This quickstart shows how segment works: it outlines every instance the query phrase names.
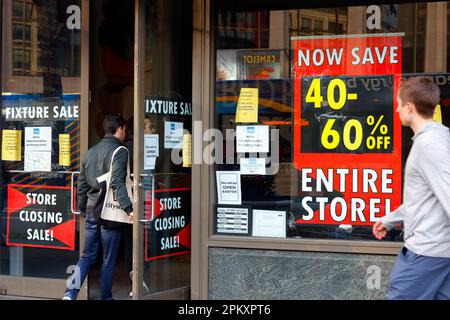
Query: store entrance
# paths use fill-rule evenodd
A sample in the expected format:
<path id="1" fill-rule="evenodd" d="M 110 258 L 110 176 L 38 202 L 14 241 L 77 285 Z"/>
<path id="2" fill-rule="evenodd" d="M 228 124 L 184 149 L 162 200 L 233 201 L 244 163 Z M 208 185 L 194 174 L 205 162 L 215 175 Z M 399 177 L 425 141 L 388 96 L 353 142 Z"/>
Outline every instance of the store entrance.
<path id="1" fill-rule="evenodd" d="M 85 220 L 76 207 L 77 178 L 85 152 L 103 138 L 102 120 L 106 114 L 119 113 L 127 120 L 129 129 L 126 144 L 130 151 L 133 180 L 134 225 L 123 233 L 117 265 L 113 293 L 116 299 L 130 298 L 130 289 L 135 299 L 188 298 L 190 290 L 191 163 L 185 158 L 190 148 L 191 117 L 193 1 L 159 0 L 101 0 L 97 1 L 65 0 L 3 0 L 1 28 L 0 129 L 1 133 L 0 208 L 0 295 L 52 298 L 61 298 L 67 285 L 66 280 L 73 271 L 83 249 Z M 80 290 L 79 299 L 98 299 L 100 258 Z M 26 202 L 35 193 L 37 201 Z"/>
<path id="2" fill-rule="evenodd" d="M 120 113 L 128 123 L 128 130 L 125 144 L 130 151 L 130 163 L 132 172 L 133 132 L 134 78 L 134 1 L 102 0 L 100 1 L 90 1 L 90 72 L 90 103 L 89 126 L 89 146 L 91 147 L 100 141 L 104 135 L 102 124 L 105 115 L 113 113 Z M 131 299 L 132 283 L 130 275 L 132 268 L 132 244 L 133 238 L 132 225 L 123 227 L 113 286 L 113 297 L 120 300 Z M 89 274 L 88 281 L 88 297 L 95 300 L 100 298 L 100 274 L 102 258 L 102 252 L 100 252 L 96 263 Z"/>
<path id="3" fill-rule="evenodd" d="M 125 143 L 130 152 L 131 171 L 134 184 L 134 225 L 124 228 L 117 262 L 112 295 L 116 299 L 189 299 L 190 278 L 191 162 L 185 158 L 189 147 L 189 134 L 192 130 L 192 109 L 191 102 L 192 82 L 192 13 L 192 1 L 180 1 L 144 0 L 129 1 L 115 0 L 90 1 L 90 70 L 89 147 L 99 142 L 104 135 L 102 123 L 106 114 L 119 113 L 128 121 L 128 133 Z M 100 295 L 100 283 L 101 253 L 89 276 L 88 285 L 88 299 L 98 299 Z M 136 60 L 136 52 L 142 53 Z M 134 78 L 139 73 L 139 79 Z"/>
<path id="4" fill-rule="evenodd" d="M 135 239 L 144 246 L 137 249 L 136 280 L 134 288 L 140 299 L 188 299 L 190 295 L 191 243 L 191 174 L 192 92 L 192 77 L 193 1 L 161 0 L 141 0 L 136 2 L 138 6 L 137 55 L 137 78 L 135 82 L 137 96 L 135 107 L 135 135 L 134 139 L 135 171 L 138 184 L 137 193 L 139 212 L 139 225 L 135 227 Z"/>

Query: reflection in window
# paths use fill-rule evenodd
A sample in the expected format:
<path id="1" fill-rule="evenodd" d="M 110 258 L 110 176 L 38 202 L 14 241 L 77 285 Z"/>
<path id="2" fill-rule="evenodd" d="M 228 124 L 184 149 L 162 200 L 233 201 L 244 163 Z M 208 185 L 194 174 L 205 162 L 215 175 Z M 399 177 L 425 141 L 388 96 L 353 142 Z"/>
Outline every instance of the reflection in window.
<path id="1" fill-rule="evenodd" d="M 336 22 L 334 21 L 329 21 L 328 24 L 328 31 L 334 33 L 336 33 L 337 32 L 336 27 Z"/>
<path id="2" fill-rule="evenodd" d="M 287 18 L 287 22 L 291 36 L 300 36 L 317 35 L 343 33 L 345 29 L 348 19 L 348 14 L 346 10 L 338 10 L 333 8 L 325 10 L 321 9 L 309 9 L 287 10 L 288 15 Z M 339 24 L 336 31 L 336 20 Z"/>
<path id="3" fill-rule="evenodd" d="M 345 32 L 345 27 L 343 23 L 337 23 L 334 21 L 330 21 L 328 24 L 328 30 L 329 32 L 337 34 L 341 34 Z"/>
<path id="4" fill-rule="evenodd" d="M 27 41 L 31 41 L 31 30 L 30 25 L 24 25 L 24 40 Z"/>
<path id="5" fill-rule="evenodd" d="M 311 28 L 311 19 L 309 18 L 302 18 L 302 31 L 309 31 Z"/>
<path id="6" fill-rule="evenodd" d="M 268 42 L 269 36 L 270 16 L 268 11 L 252 12 L 227 12 L 219 12 L 218 17 L 217 36 L 218 34 L 218 47 L 225 49 L 238 46 L 241 48 L 266 48 L 270 46 Z"/>
<path id="7" fill-rule="evenodd" d="M 74 77 L 79 76 L 80 64 L 80 56 L 81 36 L 79 30 L 69 30 L 65 24 L 66 7 L 64 5 L 55 7 L 48 7 L 41 1 L 23 0 L 25 1 L 15 0 L 10 2 L 11 6 L 10 28 L 4 30 L 10 30 L 8 35 L 3 38 L 3 42 L 12 42 L 11 60 L 15 61 L 12 67 L 13 75 L 21 75 L 42 76 L 44 72 L 55 72 L 60 76 Z M 77 5 L 78 1 L 75 0 L 70 2 Z M 48 56 L 54 49 L 55 53 Z M 49 13 L 53 20 L 49 20 Z"/>
<path id="8" fill-rule="evenodd" d="M 13 68 L 17 70 L 18 69 L 23 69 L 24 63 L 24 55 L 23 50 L 19 49 L 14 49 L 13 52 Z"/>
<path id="9" fill-rule="evenodd" d="M 0 275 L 63 279 L 67 278 L 66 267 L 77 262 L 79 255 L 77 240 L 74 251 L 64 250 L 8 246 L 6 242 L 7 211 L 14 206 L 14 201 L 9 199 L 8 187 L 13 184 L 26 185 L 35 185 L 37 189 L 41 185 L 62 187 L 70 190 L 70 176 L 63 172 L 79 171 L 79 132 L 80 124 L 77 118 L 65 117 L 60 111 L 58 119 L 54 119 L 50 112 L 41 119 L 16 116 L 6 117 L 5 108 L 25 107 L 30 110 L 35 110 L 42 105 L 67 106 L 58 110 L 75 110 L 75 106 L 79 106 L 80 94 L 80 79 L 75 76 L 79 73 L 80 62 L 72 59 L 80 59 L 80 30 L 67 30 L 65 22 L 67 3 L 82 6 L 79 0 L 9 0 L 3 1 L 2 30 L 2 64 L 0 68 L 2 79 L 0 131 L 8 129 L 17 131 L 22 138 L 15 142 L 20 145 L 21 153 L 13 160 L 1 159 L 0 178 Z M 25 164 L 24 132 L 26 127 L 34 126 L 51 127 L 52 137 L 51 141 L 52 147 L 51 168 L 53 172 L 34 173 L 24 172 Z M 58 134 L 71 134 L 70 148 L 71 158 L 70 167 L 58 161 Z M 58 60 L 52 57 L 62 57 L 67 64 L 73 66 L 72 78 L 64 78 L 58 74 L 63 72 Z M 78 231 L 74 231 L 72 239 L 79 239 Z M 27 290 L 26 286 L 21 286 L 20 292 Z M 54 210 L 46 206 L 44 210 Z M 78 223 L 73 228 L 79 230 Z M 31 290 L 36 294 L 40 291 Z"/>
<path id="10" fill-rule="evenodd" d="M 323 29 L 323 21 L 321 20 L 315 20 L 314 23 L 314 30 L 317 31 L 322 31 Z"/>
<path id="11" fill-rule="evenodd" d="M 404 33 L 402 44 L 403 73 L 424 72 L 426 30 L 427 26 L 427 3 L 416 4 L 401 4 L 388 7 L 397 13 L 385 21 L 380 30 L 368 30 L 365 23 L 358 25 L 353 22 L 364 20 L 354 14 L 366 13 L 367 6 L 361 7 L 362 10 L 349 10 L 352 8 L 292 9 L 281 11 L 253 11 L 242 13 L 218 10 L 217 23 L 217 38 L 216 55 L 217 67 L 215 127 L 225 134 L 228 129 L 236 129 L 235 119 L 237 102 L 242 88 L 258 88 L 258 125 L 269 125 L 271 129 L 279 129 L 279 159 L 280 169 L 276 175 L 241 175 L 242 204 L 253 208 L 269 210 L 284 210 L 293 212 L 293 216 L 288 216 L 288 237 L 373 240 L 370 227 L 358 226 L 339 228 L 333 225 L 321 226 L 296 223 L 297 206 L 306 195 L 315 197 L 320 196 L 320 192 L 305 194 L 301 192 L 301 176 L 293 164 L 293 129 L 294 81 L 292 81 L 292 48 L 291 37 L 350 34 L 364 34 L 397 32 Z M 271 23 L 259 29 L 261 34 L 255 33 L 256 20 L 249 19 L 263 13 Z M 214 171 L 237 171 L 241 168 L 236 160 L 233 164 L 216 164 Z M 408 137 L 404 134 L 402 144 L 402 151 L 405 156 L 409 151 Z M 266 47 L 258 47 L 256 43 L 262 34 L 267 34 Z M 389 240 L 400 240 L 402 236 L 398 229 L 390 234 Z M 262 58 L 268 56 L 277 57 L 269 63 Z M 252 60 L 242 60 L 244 56 L 257 57 Z"/>
<path id="12" fill-rule="evenodd" d="M 18 40 L 23 41 L 24 39 L 24 26 L 21 24 L 13 24 L 12 32 L 13 34 L 13 40 Z"/>
<path id="13" fill-rule="evenodd" d="M 30 25 L 17 24 L 13 24 L 13 31 L 12 29 L 13 36 L 13 40 L 16 41 L 31 41 L 31 29 Z"/>
<path id="14" fill-rule="evenodd" d="M 18 19 L 23 19 L 28 20 L 32 18 L 32 14 L 33 4 L 31 0 L 24 1 L 16 0 L 12 2 L 12 14 L 13 18 Z"/>
<path id="15" fill-rule="evenodd" d="M 31 65 L 31 51 L 29 50 L 17 49 L 13 49 L 13 64 L 14 72 L 19 75 L 22 75 L 29 74 Z"/>
<path id="16" fill-rule="evenodd" d="M 24 5 L 23 1 L 13 1 L 13 17 L 15 17 L 22 18 L 24 14 Z"/>
<path id="17" fill-rule="evenodd" d="M 25 7 L 26 9 L 25 14 L 25 18 L 27 19 L 31 19 L 32 17 L 32 11 L 33 5 L 30 3 L 26 3 Z"/>

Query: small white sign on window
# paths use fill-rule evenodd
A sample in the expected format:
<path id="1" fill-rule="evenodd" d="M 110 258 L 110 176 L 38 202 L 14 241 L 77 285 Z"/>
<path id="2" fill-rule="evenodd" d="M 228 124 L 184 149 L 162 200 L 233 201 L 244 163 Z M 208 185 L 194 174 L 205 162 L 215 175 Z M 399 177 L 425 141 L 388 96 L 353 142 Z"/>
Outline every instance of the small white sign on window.
<path id="1" fill-rule="evenodd" d="M 182 147 L 183 135 L 183 123 L 181 122 L 170 122 L 166 121 L 164 127 L 165 125 L 164 140 L 164 148 L 167 149 L 181 149 Z"/>
<path id="2" fill-rule="evenodd" d="M 24 170 L 29 172 L 38 171 L 51 171 L 51 162 L 52 140 L 52 127 L 25 127 L 25 140 L 24 144 L 25 148 L 24 153 L 25 153 L 24 162 Z"/>
<path id="3" fill-rule="evenodd" d="M 218 204 L 226 204 L 241 205 L 241 192 L 240 171 L 216 171 L 217 184 L 218 200 Z"/>
<path id="4" fill-rule="evenodd" d="M 159 135 L 157 134 L 145 134 L 144 137 L 144 170 L 153 170 L 155 167 L 156 158 L 159 156 Z"/>
<path id="5" fill-rule="evenodd" d="M 236 151 L 239 153 L 269 153 L 269 126 L 258 125 L 254 126 L 236 126 Z"/>
<path id="6" fill-rule="evenodd" d="M 252 234 L 253 236 L 268 237 L 273 237 L 286 238 L 286 211 L 259 210 L 253 209 L 253 223 Z"/>
<path id="7" fill-rule="evenodd" d="M 240 167 L 241 175 L 266 175 L 265 158 L 241 158 L 240 161 Z"/>

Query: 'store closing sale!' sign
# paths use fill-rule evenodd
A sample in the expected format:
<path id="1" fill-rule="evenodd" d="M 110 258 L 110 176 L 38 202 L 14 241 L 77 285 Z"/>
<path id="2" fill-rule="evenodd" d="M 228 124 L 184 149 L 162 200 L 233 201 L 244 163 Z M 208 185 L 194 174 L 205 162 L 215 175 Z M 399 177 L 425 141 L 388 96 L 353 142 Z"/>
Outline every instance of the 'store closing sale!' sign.
<path id="1" fill-rule="evenodd" d="M 371 225 L 384 215 L 393 211 L 400 205 L 401 199 L 402 156 L 401 151 L 401 123 L 396 113 L 396 99 L 402 71 L 402 34 L 385 34 L 381 35 L 361 35 L 310 37 L 292 37 L 294 84 L 294 165 L 299 171 L 299 191 L 302 195 L 301 200 L 292 210 L 295 214 L 297 224 L 362 225 Z"/>
<path id="2" fill-rule="evenodd" d="M 145 229 L 145 260 L 150 261 L 189 253 L 191 249 L 191 216 L 190 212 L 191 204 L 191 187 L 184 188 L 162 189 L 154 190 L 154 202 L 152 205 L 152 198 L 150 189 L 145 191 L 144 209 L 146 219 L 150 220 Z"/>
<path id="3" fill-rule="evenodd" d="M 56 186 L 44 186 L 18 185 L 10 184 L 8 188 L 7 236 L 7 246 L 15 246 L 45 248 L 68 250 L 75 250 L 75 218 L 73 214 L 69 213 L 70 201 L 70 187 Z"/>

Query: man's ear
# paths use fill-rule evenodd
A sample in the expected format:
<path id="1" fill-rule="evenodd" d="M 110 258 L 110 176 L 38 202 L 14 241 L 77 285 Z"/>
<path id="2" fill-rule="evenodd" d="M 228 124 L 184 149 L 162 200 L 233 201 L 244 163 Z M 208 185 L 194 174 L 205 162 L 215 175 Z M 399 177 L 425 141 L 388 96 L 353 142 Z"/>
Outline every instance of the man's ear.
<path id="1" fill-rule="evenodd" d="M 406 104 L 406 105 L 408 113 L 413 113 L 415 112 L 415 108 L 414 104 L 413 104 L 409 102 Z"/>

